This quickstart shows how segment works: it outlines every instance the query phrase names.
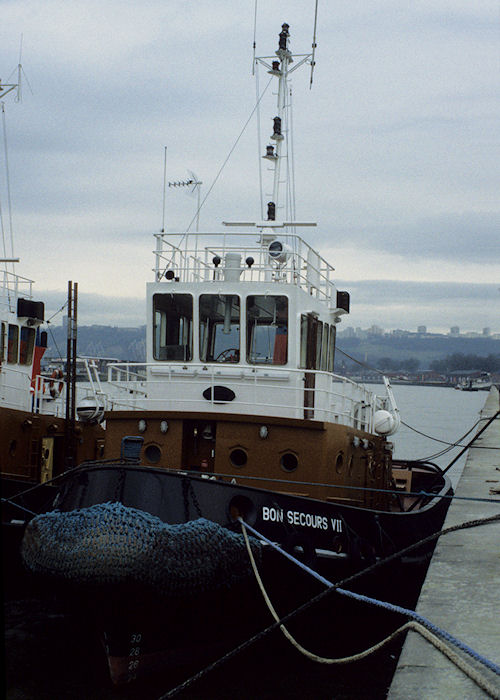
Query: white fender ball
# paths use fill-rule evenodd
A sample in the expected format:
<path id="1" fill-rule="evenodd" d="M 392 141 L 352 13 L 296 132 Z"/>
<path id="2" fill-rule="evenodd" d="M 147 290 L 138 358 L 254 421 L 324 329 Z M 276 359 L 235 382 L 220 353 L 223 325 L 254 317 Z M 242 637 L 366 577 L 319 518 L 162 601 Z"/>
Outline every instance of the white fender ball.
<path id="1" fill-rule="evenodd" d="M 390 412 L 385 410 L 377 410 L 374 415 L 374 428 L 375 432 L 381 435 L 387 435 L 391 433 L 395 426 L 395 422 L 394 418 Z"/>

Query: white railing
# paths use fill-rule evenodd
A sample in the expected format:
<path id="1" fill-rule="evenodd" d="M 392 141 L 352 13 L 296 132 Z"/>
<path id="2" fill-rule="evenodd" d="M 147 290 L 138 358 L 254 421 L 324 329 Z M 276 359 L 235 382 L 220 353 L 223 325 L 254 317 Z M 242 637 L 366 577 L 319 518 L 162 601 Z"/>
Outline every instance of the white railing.
<path id="1" fill-rule="evenodd" d="M 164 410 L 224 412 L 300 418 L 307 418 L 346 425 L 373 433 L 374 415 L 377 410 L 386 409 L 397 419 L 397 409 L 390 395 L 381 397 L 347 378 L 322 371 L 306 371 L 302 369 L 240 365 L 189 363 L 185 365 L 156 363 L 117 363 L 108 366 L 108 384 L 112 389 L 108 403 L 115 410 Z M 235 393 L 235 400 L 224 402 L 217 400 L 214 388 L 222 385 Z M 307 375 L 314 375 L 314 388 L 305 388 L 304 381 Z M 209 389 L 208 400 L 201 395 Z"/>
<path id="2" fill-rule="evenodd" d="M 38 375 L 34 384 L 34 388 L 32 392 L 33 400 L 32 404 L 34 412 L 62 417 L 66 415 L 66 396 L 67 384 L 63 374 L 60 378 L 55 376 Z M 108 409 L 108 398 L 109 392 L 103 387 L 99 374 L 99 361 L 92 358 L 77 358 L 83 364 L 87 380 L 85 385 L 80 382 L 76 383 L 76 407 L 82 402 L 89 399 L 96 408 L 96 416 L 98 410 L 102 412 Z"/>
<path id="3" fill-rule="evenodd" d="M 228 273 L 242 282 L 257 282 L 261 281 L 291 284 L 301 287 L 310 294 L 326 300 L 332 299 L 335 289 L 333 279 L 334 268 L 297 235 L 284 233 L 275 235 L 286 247 L 282 262 L 276 262 L 269 257 L 268 244 L 257 240 L 259 233 L 223 233 L 155 234 L 156 241 L 155 260 L 155 280 L 160 281 L 168 270 L 181 282 L 221 281 L 228 278 Z M 227 263 L 227 254 L 236 254 L 241 256 L 241 264 L 237 267 Z M 250 267 L 246 263 L 247 258 L 254 259 Z M 216 267 L 213 262 L 214 258 L 219 258 L 220 262 Z M 266 241 L 273 238 L 266 234 Z"/>
<path id="4" fill-rule="evenodd" d="M 32 286 L 34 281 L 3 269 L 0 273 L 0 305 L 9 310 L 16 311 L 15 303 L 20 295 L 24 298 L 32 298 Z"/>

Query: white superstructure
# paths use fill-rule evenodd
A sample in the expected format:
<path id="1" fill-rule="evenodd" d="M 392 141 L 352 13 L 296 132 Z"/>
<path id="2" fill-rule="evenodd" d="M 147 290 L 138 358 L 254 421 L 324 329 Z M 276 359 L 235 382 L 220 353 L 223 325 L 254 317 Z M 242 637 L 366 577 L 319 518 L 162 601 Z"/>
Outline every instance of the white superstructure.
<path id="1" fill-rule="evenodd" d="M 293 57 L 288 47 L 289 27 L 284 23 L 275 56 L 254 59 L 278 82 L 276 116 L 263 159 L 271 166 L 272 194 L 265 220 L 225 221 L 226 232 L 217 234 L 192 233 L 156 234 L 154 281 L 147 285 L 147 363 L 119 363 L 109 366 L 109 379 L 114 410 L 165 410 L 262 415 L 340 423 L 371 432 L 378 426 L 385 435 L 395 431 L 399 421 L 390 386 L 383 400 L 356 383 L 334 373 L 336 327 L 342 315 L 349 312 L 349 294 L 335 288 L 333 267 L 293 231 L 297 228 L 316 224 L 296 220 L 290 186 L 289 117 L 289 75 L 303 64 L 313 65 L 312 53 Z M 382 410 L 389 414 L 375 414 Z"/>

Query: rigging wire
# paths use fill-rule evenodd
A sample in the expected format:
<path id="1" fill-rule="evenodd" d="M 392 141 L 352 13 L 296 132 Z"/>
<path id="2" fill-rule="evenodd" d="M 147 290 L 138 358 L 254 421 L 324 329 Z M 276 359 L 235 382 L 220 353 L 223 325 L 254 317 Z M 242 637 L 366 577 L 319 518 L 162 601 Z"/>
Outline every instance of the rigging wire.
<path id="1" fill-rule="evenodd" d="M 260 201 L 261 219 L 264 219 L 264 196 L 263 189 L 262 166 L 262 159 L 261 155 L 262 151 L 261 128 L 260 106 L 259 95 L 259 67 L 258 62 L 254 60 L 254 67 L 256 82 L 256 103 L 258 104 L 256 116 L 257 124 L 258 152 L 257 151 L 258 163 L 259 185 Z"/>
<path id="2" fill-rule="evenodd" d="M 52 331 L 52 329 L 49 325 L 48 329 L 50 333 L 52 340 L 55 346 L 60 359 L 64 359 L 63 358 L 62 354 L 58 347 L 56 340 Z"/>
<path id="3" fill-rule="evenodd" d="M 313 75 L 315 64 L 315 49 L 317 48 L 316 37 L 317 22 L 318 6 L 318 0 L 316 0 L 315 7 L 314 25 L 313 34 L 312 50 L 311 61 L 310 87 L 312 90 L 313 79 Z"/>
<path id="4" fill-rule="evenodd" d="M 50 318 L 46 320 L 47 325 L 48 324 L 51 323 L 52 320 L 67 307 L 68 303 L 67 300 Z"/>
<path id="5" fill-rule="evenodd" d="M 296 184 L 295 180 L 294 137 L 293 108 L 292 89 L 290 85 L 289 96 L 289 110 L 290 120 L 289 124 L 290 144 L 290 167 L 291 165 L 290 174 L 291 197 L 292 203 L 292 207 L 291 212 L 292 220 L 296 220 Z M 297 228 L 294 227 L 294 233 Z"/>
<path id="6" fill-rule="evenodd" d="M 167 152 L 167 145 L 164 148 L 164 166 L 163 171 L 164 169 L 163 176 L 163 191 L 162 214 L 162 224 L 161 233 L 165 233 L 165 217 L 166 195 L 166 174 Z"/>
<path id="7" fill-rule="evenodd" d="M 252 74 L 253 76 L 255 72 L 256 60 L 256 37 L 257 15 L 257 0 L 255 0 L 254 11 L 254 22 L 253 45 L 253 55 L 252 70 Z M 260 154 L 260 150 L 259 148 L 259 152 Z"/>
<path id="8" fill-rule="evenodd" d="M 12 212 L 9 165 L 8 157 L 7 136 L 5 108 L 3 102 L 1 106 L 2 116 L 3 135 L 4 149 L 6 182 L 7 203 L 11 250 L 10 251 L 12 257 L 14 257 L 14 248 L 13 231 Z M 6 245 L 4 240 L 4 249 L 6 249 Z"/>

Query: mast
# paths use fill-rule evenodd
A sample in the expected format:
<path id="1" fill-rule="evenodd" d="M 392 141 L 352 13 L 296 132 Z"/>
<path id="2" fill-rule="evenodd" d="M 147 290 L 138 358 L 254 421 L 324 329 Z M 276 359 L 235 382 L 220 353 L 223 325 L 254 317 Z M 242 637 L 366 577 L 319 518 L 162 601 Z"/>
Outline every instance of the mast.
<path id="1" fill-rule="evenodd" d="M 78 296 L 78 283 L 74 283 L 69 280 L 68 287 L 67 341 L 66 376 L 66 405 L 65 438 L 65 468 L 71 468 L 75 466 L 75 452 L 76 448 L 75 439 L 76 397 L 76 368 L 77 346 L 77 318 Z"/>
<path id="2" fill-rule="evenodd" d="M 276 54 L 280 60 L 280 65 L 276 66 L 274 61 L 273 64 L 272 73 L 277 74 L 278 82 L 277 116 L 273 120 L 273 133 L 270 138 L 275 141 L 275 151 L 276 155 L 274 169 L 274 177 L 272 201 L 278 206 L 282 155 L 282 146 L 284 139 L 282 132 L 282 127 L 285 123 L 286 97 L 288 73 L 289 66 L 293 61 L 292 55 L 288 48 L 289 34 L 289 25 L 285 23 L 282 26 L 282 30 L 279 35 L 279 47 Z"/>
<path id="3" fill-rule="evenodd" d="M 301 226 L 317 226 L 314 222 L 292 221 L 293 213 L 288 217 L 280 212 L 283 180 L 282 176 L 283 172 L 282 163 L 283 159 L 288 157 L 288 150 L 285 139 L 289 137 L 290 123 L 288 118 L 289 104 L 289 78 L 290 74 L 305 63 L 312 64 L 313 58 L 313 53 L 293 55 L 289 48 L 290 33 L 288 23 L 283 23 L 279 37 L 278 47 L 274 56 L 260 57 L 255 58 L 255 64 L 260 64 L 266 67 L 268 73 L 278 79 L 277 104 L 277 112 L 273 120 L 273 131 L 269 138 L 272 143 L 266 146 L 266 152 L 262 157 L 273 163 L 273 180 L 272 199 L 267 205 L 267 221 L 222 221 L 225 226 L 254 226 L 260 229 L 272 229 L 268 234 L 263 234 L 262 242 L 265 243 L 270 236 L 274 236 L 273 229 Z M 291 66 L 295 59 L 299 59 L 295 66 Z M 287 163 L 286 170 L 288 175 L 289 168 Z"/>

